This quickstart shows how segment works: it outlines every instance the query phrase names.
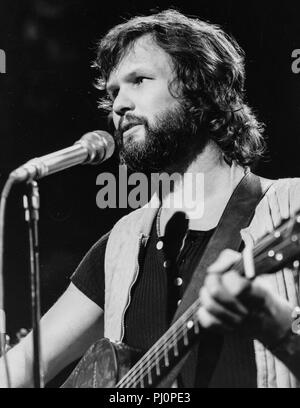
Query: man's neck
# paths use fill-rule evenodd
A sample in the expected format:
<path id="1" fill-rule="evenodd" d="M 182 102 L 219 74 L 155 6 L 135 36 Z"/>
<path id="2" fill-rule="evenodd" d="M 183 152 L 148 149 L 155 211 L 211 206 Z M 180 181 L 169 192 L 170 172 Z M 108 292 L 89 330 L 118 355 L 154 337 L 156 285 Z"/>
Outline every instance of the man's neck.
<path id="1" fill-rule="evenodd" d="M 162 197 L 161 230 L 162 234 L 167 223 L 175 212 L 180 211 L 184 212 L 189 220 L 189 228 L 199 230 L 209 230 L 216 227 L 228 201 L 234 189 L 244 175 L 244 169 L 235 165 L 229 166 L 225 161 L 222 153 L 216 144 L 211 141 L 206 147 L 202 153 L 191 163 L 184 175 L 177 180 L 172 191 Z"/>

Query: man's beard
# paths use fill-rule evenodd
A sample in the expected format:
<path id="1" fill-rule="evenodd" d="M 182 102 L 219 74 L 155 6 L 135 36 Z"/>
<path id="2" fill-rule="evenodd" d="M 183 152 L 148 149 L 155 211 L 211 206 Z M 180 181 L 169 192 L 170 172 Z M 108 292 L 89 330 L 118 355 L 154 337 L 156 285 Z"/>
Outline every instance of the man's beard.
<path id="1" fill-rule="evenodd" d="M 203 150 L 207 143 L 208 139 L 204 132 L 199 132 L 199 127 L 196 122 L 195 118 L 190 111 L 185 105 L 182 104 L 173 109 L 156 116 L 154 125 L 150 125 L 148 121 L 145 117 L 138 117 L 129 113 L 126 116 L 126 120 L 131 125 L 143 125 L 145 129 L 145 138 L 142 142 L 134 140 L 134 137 L 129 136 L 124 145 L 123 138 L 122 119 L 118 128 L 115 132 L 115 138 L 119 154 L 121 164 L 126 164 L 133 172 L 141 172 L 149 176 L 152 173 L 158 173 L 165 172 L 170 174 L 176 172 L 182 174 L 193 161 Z M 129 127 L 126 126 L 125 130 Z"/>

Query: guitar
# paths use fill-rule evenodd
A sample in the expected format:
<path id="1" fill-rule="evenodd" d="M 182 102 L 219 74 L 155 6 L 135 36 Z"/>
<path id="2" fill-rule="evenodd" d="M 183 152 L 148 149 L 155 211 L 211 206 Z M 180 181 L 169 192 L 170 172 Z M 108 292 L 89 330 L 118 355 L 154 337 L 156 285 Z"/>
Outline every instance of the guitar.
<path id="1" fill-rule="evenodd" d="M 120 342 L 116 343 L 111 342 L 107 339 L 102 339 L 93 344 L 80 361 L 62 387 L 67 388 L 144 388 L 155 387 L 161 381 L 189 350 L 196 341 L 200 339 L 205 330 L 201 328 L 197 318 L 197 312 L 201 304 L 198 298 L 185 312 L 144 355 Z M 259 275 L 273 273 L 294 262 L 295 267 L 299 267 L 300 249 L 300 211 L 291 218 L 282 222 L 273 232 L 262 237 L 253 248 L 254 275 L 247 278 L 252 279 Z M 231 267 L 244 276 L 244 257 Z"/>

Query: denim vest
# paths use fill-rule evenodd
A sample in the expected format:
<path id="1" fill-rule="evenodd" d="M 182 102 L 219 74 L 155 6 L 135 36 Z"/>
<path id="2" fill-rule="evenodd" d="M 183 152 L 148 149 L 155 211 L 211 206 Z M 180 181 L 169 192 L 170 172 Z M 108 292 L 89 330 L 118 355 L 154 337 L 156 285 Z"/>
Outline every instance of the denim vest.
<path id="1" fill-rule="evenodd" d="M 151 201 L 145 206 L 136 210 L 119 220 L 111 231 L 107 245 L 105 256 L 105 336 L 113 341 L 122 341 L 124 334 L 124 316 L 131 300 L 131 290 L 138 276 L 139 270 L 139 255 L 147 243 L 153 221 L 160 205 L 157 196 L 153 196 Z M 265 234 L 272 231 L 280 222 L 283 218 L 287 218 L 300 208 L 300 179 L 281 179 L 275 181 L 258 205 L 251 223 L 249 227 L 241 231 L 241 235 L 245 243 L 254 242 Z M 282 362 L 277 359 L 258 341 L 254 339 L 254 346 L 257 369 L 257 381 L 258 387 L 298 387 L 300 384 Z M 296 271 L 285 268 L 274 274 L 264 275 L 257 278 L 276 293 L 288 300 L 293 307 L 299 305 L 298 292 L 298 283 L 294 278 Z"/>

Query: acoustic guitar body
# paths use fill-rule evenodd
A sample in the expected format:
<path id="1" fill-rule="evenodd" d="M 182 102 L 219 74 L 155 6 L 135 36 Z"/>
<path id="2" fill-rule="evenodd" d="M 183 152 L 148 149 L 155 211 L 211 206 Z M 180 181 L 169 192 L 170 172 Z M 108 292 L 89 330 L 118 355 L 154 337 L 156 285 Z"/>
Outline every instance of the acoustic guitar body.
<path id="1" fill-rule="evenodd" d="M 118 382 L 130 369 L 140 357 L 141 353 L 122 343 L 114 343 L 105 338 L 98 341 L 91 346 L 77 365 L 69 377 L 61 387 L 62 388 L 114 388 Z"/>

